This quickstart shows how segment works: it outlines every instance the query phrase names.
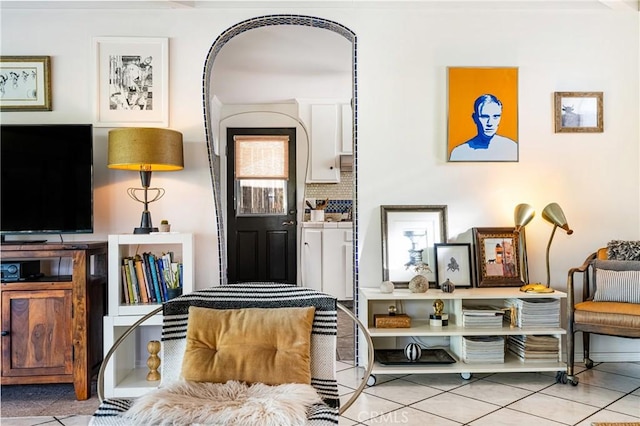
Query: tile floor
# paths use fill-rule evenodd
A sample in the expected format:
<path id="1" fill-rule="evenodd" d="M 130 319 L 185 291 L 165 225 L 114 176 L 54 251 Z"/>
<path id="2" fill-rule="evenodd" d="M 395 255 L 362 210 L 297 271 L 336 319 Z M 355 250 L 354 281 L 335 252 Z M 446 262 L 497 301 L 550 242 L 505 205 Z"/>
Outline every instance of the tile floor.
<path id="1" fill-rule="evenodd" d="M 555 384 L 554 373 L 509 373 L 473 375 L 470 380 L 464 380 L 458 375 L 378 375 L 376 386 L 368 387 L 342 417 L 339 425 L 433 425 L 438 426 L 461 425 L 507 425 L 530 426 L 573 425 L 588 426 L 595 422 L 640 422 L 640 363 L 602 363 L 589 370 L 580 369 L 578 375 L 580 382 L 578 386 Z M 6 417 L 1 418 L 2 426 L 18 426 L 51 425 L 79 426 L 88 424 L 90 415 L 68 415 L 12 418 Z M 359 383 L 361 370 L 341 360 L 338 364 L 338 378 L 342 400 L 346 401 Z"/>

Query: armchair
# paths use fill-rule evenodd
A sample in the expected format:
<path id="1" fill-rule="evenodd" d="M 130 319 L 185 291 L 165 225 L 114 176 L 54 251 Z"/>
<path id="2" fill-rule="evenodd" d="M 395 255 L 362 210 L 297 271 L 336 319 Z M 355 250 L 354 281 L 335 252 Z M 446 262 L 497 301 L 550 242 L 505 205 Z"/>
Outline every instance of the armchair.
<path id="1" fill-rule="evenodd" d="M 360 385 L 346 403 L 340 405 L 335 370 L 337 319 L 337 309 L 344 311 L 360 328 L 370 347 L 371 341 L 366 329 L 353 314 L 341 305 L 331 296 L 306 288 L 293 285 L 269 283 L 245 283 L 210 288 L 183 295 L 167 302 L 131 326 L 114 344 L 105 357 L 98 378 L 98 394 L 101 404 L 91 421 L 92 425 L 118 425 L 131 423 L 131 413 L 138 413 L 140 405 L 156 403 L 145 397 L 153 394 L 152 398 L 163 399 L 169 393 L 185 384 L 211 382 L 216 385 L 243 382 L 264 387 L 268 380 L 256 380 L 257 370 L 263 369 L 263 376 L 289 387 L 290 381 L 282 377 L 298 377 L 305 368 L 308 382 L 298 381 L 293 383 L 309 383 L 321 400 L 305 408 L 308 425 L 321 425 L 338 424 L 338 416 L 352 404 L 365 387 L 373 364 L 373 351 L 369 353 L 369 366 Z M 162 340 L 163 352 L 161 384 L 158 389 L 138 399 L 104 398 L 104 372 L 107 364 L 119 345 L 144 321 L 162 311 Z M 292 342 L 291 335 L 300 333 L 298 322 L 306 331 L 308 341 L 306 366 L 300 362 L 306 355 L 295 354 L 284 362 L 286 366 L 274 362 L 286 355 L 301 339 Z M 182 408 L 197 405 L 206 412 L 208 406 L 220 406 L 220 400 L 206 402 L 207 395 L 198 394 L 192 401 L 182 402 Z M 287 318 L 289 311 L 302 310 L 306 312 L 312 306 L 311 321 L 305 312 L 293 320 Z M 162 401 L 160 408 L 168 408 L 174 416 L 181 409 L 171 403 Z M 251 352 L 252 339 L 263 341 L 266 335 L 267 344 Z M 189 413 L 183 412 L 180 421 L 200 423 L 197 418 L 187 421 Z M 239 405 L 239 399 L 228 405 L 233 409 Z M 238 373 L 234 378 L 220 378 L 221 373 L 223 377 Z M 189 379 L 194 375 L 201 375 L 202 379 Z M 157 404 L 148 412 L 157 410 Z M 229 389 L 224 389 L 225 394 L 231 393 Z M 221 420 L 216 424 L 227 424 Z"/>
<path id="2" fill-rule="evenodd" d="M 582 265 L 569 270 L 567 288 L 568 319 L 567 328 L 567 379 L 574 386 L 578 384 L 578 379 L 574 374 L 574 344 L 576 332 L 583 332 L 584 365 L 589 369 L 593 367 L 593 362 L 590 357 L 590 334 L 607 335 L 628 338 L 640 338 L 640 259 L 640 242 L 611 241 L 607 248 L 601 248 L 587 257 Z M 580 299 L 576 299 L 575 276 L 582 273 L 582 294 Z M 623 250 L 617 250 L 621 247 L 627 247 Z"/>

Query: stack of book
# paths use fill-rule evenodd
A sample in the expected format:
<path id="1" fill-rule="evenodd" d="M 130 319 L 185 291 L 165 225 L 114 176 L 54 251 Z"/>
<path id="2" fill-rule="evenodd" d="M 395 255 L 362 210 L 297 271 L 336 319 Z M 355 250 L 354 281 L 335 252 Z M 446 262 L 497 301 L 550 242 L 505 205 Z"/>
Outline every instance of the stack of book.
<path id="1" fill-rule="evenodd" d="M 487 363 L 504 363 L 505 343 L 504 336 L 464 336 L 462 340 L 462 358 L 465 363 L 474 363 L 478 362 Z"/>
<path id="2" fill-rule="evenodd" d="M 467 307 L 463 306 L 462 313 L 462 323 L 463 327 L 476 328 L 488 328 L 501 327 L 503 321 L 504 309 L 502 308 L 490 306 L 479 306 Z"/>
<path id="3" fill-rule="evenodd" d="M 517 356 L 524 361 L 557 361 L 559 358 L 559 340 L 557 337 L 548 335 L 509 335 L 507 342 L 507 347 L 509 351 Z"/>
<path id="4" fill-rule="evenodd" d="M 172 251 L 161 255 L 156 255 L 152 253 L 148 253 L 138 254 L 133 257 L 123 257 L 121 266 L 123 291 L 121 303 L 133 305 L 134 304 L 162 303 L 168 300 L 167 292 L 167 288 L 172 287 L 170 280 L 177 281 L 179 287 L 182 287 L 182 282 L 183 270 L 182 263 L 174 261 Z"/>
<path id="5" fill-rule="evenodd" d="M 505 301 L 507 306 L 515 310 L 515 315 L 508 315 L 509 319 L 515 321 L 514 325 L 521 328 L 532 327 L 560 327 L 560 299 L 556 298 L 546 298 L 524 299 L 514 298 Z"/>

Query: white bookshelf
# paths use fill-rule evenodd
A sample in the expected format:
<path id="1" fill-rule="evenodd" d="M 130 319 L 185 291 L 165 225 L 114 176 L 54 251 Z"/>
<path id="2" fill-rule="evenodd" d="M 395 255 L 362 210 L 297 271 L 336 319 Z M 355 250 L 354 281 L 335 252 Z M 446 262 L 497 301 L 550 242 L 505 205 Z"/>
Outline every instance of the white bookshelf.
<path id="1" fill-rule="evenodd" d="M 566 293 L 559 291 L 553 293 L 537 294 L 520 292 L 517 287 L 457 289 L 452 293 L 444 293 L 438 289 L 428 289 L 426 293 L 412 293 L 407 289 L 397 289 L 391 294 L 381 293 L 378 288 L 360 288 L 361 308 L 359 314 L 360 320 L 367 325 L 375 349 L 402 349 L 406 343 L 417 340 L 423 344 L 433 342 L 433 347 L 439 347 L 446 350 L 457 362 L 450 364 L 425 364 L 383 365 L 376 361 L 371 374 L 419 374 L 458 373 L 467 379 L 473 373 L 528 372 L 539 372 L 543 371 L 566 372 L 566 365 L 562 360 L 562 336 L 566 335 L 566 330 L 560 327 L 526 327 L 522 328 L 505 323 L 493 328 L 471 328 L 462 326 L 462 305 L 485 305 L 504 306 L 504 301 L 511 298 L 553 298 L 566 299 Z M 504 363 L 465 363 L 461 358 L 463 336 L 505 336 L 509 335 L 552 335 L 558 338 L 558 359 L 549 361 L 524 361 L 507 351 Z M 411 317 L 411 328 L 375 328 L 373 314 L 387 314 L 390 304 L 400 308 Z M 430 326 L 429 315 L 433 313 L 433 302 L 437 299 L 441 299 L 445 306 L 444 312 L 449 315 L 449 326 Z M 358 356 L 361 364 L 366 365 L 367 343 L 362 338 Z"/>
<path id="2" fill-rule="evenodd" d="M 145 315 L 159 307 L 161 303 L 127 304 L 123 296 L 123 291 L 121 267 L 123 258 L 146 252 L 157 254 L 170 251 L 174 252 L 174 261 L 183 263 L 183 294 L 194 291 L 194 241 L 192 233 L 158 233 L 154 234 L 134 234 L 108 235 L 108 264 L 109 272 L 108 295 L 108 315 L 104 317 L 104 351 L 106 355 L 116 340 L 126 332 L 128 328 Z M 161 340 L 161 331 L 162 317 L 159 313 L 143 323 L 124 340 L 110 360 L 105 369 L 104 390 L 105 397 L 117 397 L 128 398 L 140 396 L 157 387 L 161 381 L 146 381 L 148 370 L 146 363 L 148 357 L 147 344 L 150 340 Z M 163 351 L 159 354 L 162 370 Z"/>

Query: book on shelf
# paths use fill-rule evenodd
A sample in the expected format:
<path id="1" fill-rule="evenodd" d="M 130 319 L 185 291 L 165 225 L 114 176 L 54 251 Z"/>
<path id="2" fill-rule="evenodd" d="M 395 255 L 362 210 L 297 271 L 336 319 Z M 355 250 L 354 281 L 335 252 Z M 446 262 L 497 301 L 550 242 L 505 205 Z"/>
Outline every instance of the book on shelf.
<path id="1" fill-rule="evenodd" d="M 122 271 L 122 292 L 121 303 L 131 305 L 136 304 L 161 303 L 168 300 L 167 294 L 168 290 L 167 280 L 164 274 L 165 269 L 174 273 L 178 273 L 180 287 L 183 287 L 183 263 L 173 261 L 173 253 L 169 252 L 161 255 L 156 255 L 152 253 L 142 253 L 142 255 L 137 254 L 133 257 L 123 257 L 121 269 Z"/>

